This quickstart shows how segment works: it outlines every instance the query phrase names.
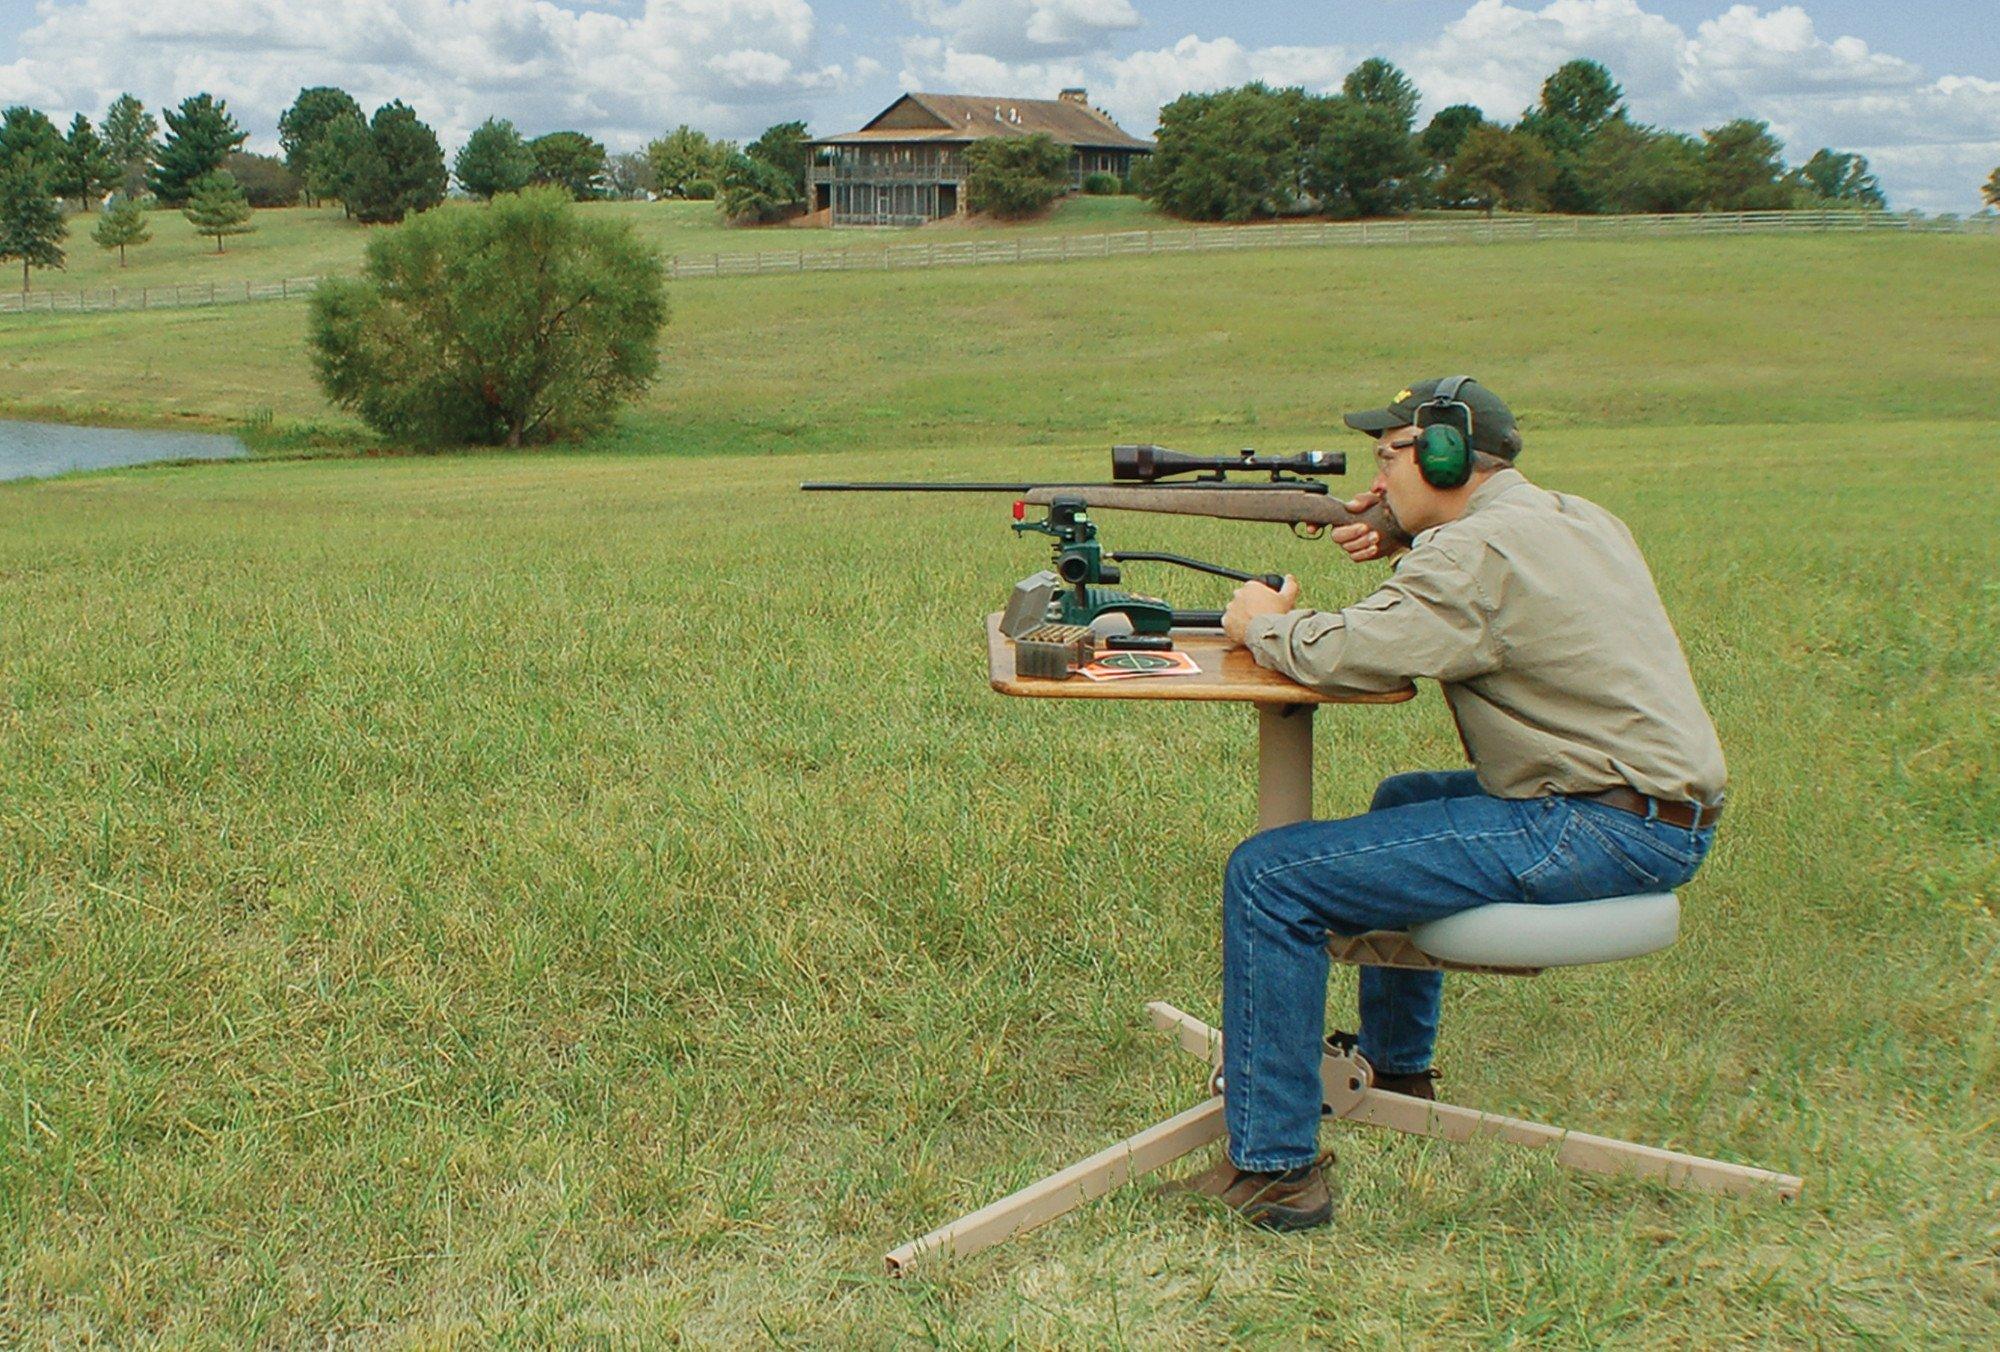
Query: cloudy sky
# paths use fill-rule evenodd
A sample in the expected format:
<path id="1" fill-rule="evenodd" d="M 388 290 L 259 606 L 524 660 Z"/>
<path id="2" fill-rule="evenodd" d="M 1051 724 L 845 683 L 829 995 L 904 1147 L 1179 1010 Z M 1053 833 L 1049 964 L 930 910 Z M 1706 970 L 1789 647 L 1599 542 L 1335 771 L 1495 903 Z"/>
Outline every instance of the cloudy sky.
<path id="1" fill-rule="evenodd" d="M 1991 0 L 1818 0 L 1766 5 L 1680 0 L 1239 0 L 1225 7 L 1210 0 L 350 0 L 317 6 L 254 0 L 0 0 L 0 101 L 98 117 L 114 95 L 129 89 L 153 107 L 203 89 L 226 98 L 259 147 L 274 147 L 276 117 L 303 84 L 341 84 L 369 107 L 397 96 L 414 105 L 451 147 L 487 115 L 507 116 L 529 133 L 576 127 L 627 149 L 682 121 L 728 137 L 751 137 L 771 122 L 803 117 L 817 133 L 852 129 L 905 88 L 1038 97 L 1078 83 L 1132 131 L 1150 133 L 1158 107 L 1179 93 L 1257 80 L 1329 89 L 1362 57 L 1385 54 L 1412 74 L 1425 97 L 1425 113 L 1462 100 L 1508 120 L 1531 102 L 1545 73 L 1572 56 L 1592 56 L 1612 68 L 1637 118 L 1692 132 L 1742 115 L 1769 120 L 1795 163 L 1823 144 L 1867 153 L 1896 208 L 1975 211 L 1979 185 L 2000 161 L 2000 29 Z"/>

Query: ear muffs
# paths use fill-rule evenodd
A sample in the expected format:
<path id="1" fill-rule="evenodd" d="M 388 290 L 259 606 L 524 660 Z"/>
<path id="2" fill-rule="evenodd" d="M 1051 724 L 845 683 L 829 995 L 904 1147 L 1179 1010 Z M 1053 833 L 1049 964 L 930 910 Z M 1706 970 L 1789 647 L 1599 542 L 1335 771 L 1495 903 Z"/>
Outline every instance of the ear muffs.
<path id="1" fill-rule="evenodd" d="M 1416 463 L 1425 482 L 1436 488 L 1449 489 L 1461 486 L 1469 480 L 1473 463 L 1470 441 L 1472 430 L 1472 410 L 1459 396 L 1461 389 L 1473 379 L 1468 376 L 1453 376 L 1439 382 L 1433 394 L 1418 407 L 1412 416 L 1421 430 L 1415 448 Z"/>

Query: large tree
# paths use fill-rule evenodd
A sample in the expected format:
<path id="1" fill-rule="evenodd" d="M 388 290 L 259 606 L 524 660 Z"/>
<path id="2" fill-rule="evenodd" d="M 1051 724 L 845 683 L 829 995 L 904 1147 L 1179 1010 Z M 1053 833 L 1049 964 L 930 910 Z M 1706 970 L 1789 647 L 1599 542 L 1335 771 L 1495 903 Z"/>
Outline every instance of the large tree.
<path id="1" fill-rule="evenodd" d="M 1989 208 L 2000 208 L 2000 167 L 1996 167 L 1989 176 L 1982 188 L 1982 199 Z"/>
<path id="2" fill-rule="evenodd" d="M 229 112 L 225 101 L 203 92 L 184 99 L 177 109 L 164 110 L 167 133 L 148 181 L 151 189 L 165 204 L 176 206 L 185 204 L 194 182 L 220 169 L 226 156 L 248 138 Z"/>
<path id="3" fill-rule="evenodd" d="M 1497 206 L 1520 211 L 1540 210 L 1546 206 L 1546 195 L 1558 172 L 1553 154 L 1539 138 L 1491 123 L 1472 128 L 1465 136 L 1438 191 L 1445 201 L 1481 207 L 1490 215 Z"/>
<path id="4" fill-rule="evenodd" d="M 1842 153 L 1829 148 L 1821 148 L 1796 171 L 1798 181 L 1820 202 L 1871 209 L 1884 209 L 1886 202 L 1879 180 L 1871 171 L 1866 157 L 1857 153 Z"/>
<path id="5" fill-rule="evenodd" d="M 1348 99 L 1359 105 L 1384 109 L 1407 129 L 1413 126 L 1421 96 L 1413 82 L 1396 66 L 1384 58 L 1371 57 L 1358 64 L 1343 80 L 1342 93 Z"/>
<path id="6" fill-rule="evenodd" d="M 757 224 L 777 221 L 790 214 L 800 200 L 796 185 L 785 170 L 754 155 L 740 153 L 733 156 L 724 171 L 717 195 L 718 208 L 723 218 L 734 224 Z"/>
<path id="7" fill-rule="evenodd" d="M 362 278 L 324 281 L 312 297 L 309 337 L 316 374 L 327 395 L 384 435 L 423 444 L 524 444 L 602 428 L 658 374 L 658 334 L 668 312 L 661 263 L 624 222 L 582 218 L 559 190 L 532 189 L 497 198 L 486 209 L 437 212 L 369 240 Z"/>
<path id="8" fill-rule="evenodd" d="M 1796 204 L 1795 188 L 1786 182 L 1781 143 L 1771 134 L 1767 123 L 1750 119 L 1738 119 L 1704 132 L 1703 165 L 1705 201 L 1709 209 L 1721 211 L 1749 211 L 1783 209 Z"/>
<path id="9" fill-rule="evenodd" d="M 1219 92 L 1184 94 L 1161 110 L 1156 151 L 1145 169 L 1145 192 L 1170 214 L 1191 219 L 1241 221 L 1293 208 L 1305 193 L 1301 122 L 1313 116 L 1315 101 L 1298 89 L 1273 90 L 1259 82 Z"/>
<path id="10" fill-rule="evenodd" d="M 321 128 L 307 155 L 307 171 L 304 177 L 305 190 L 313 200 L 340 200 L 346 216 L 354 216 L 353 199 L 361 169 L 367 165 L 375 153 L 369 126 L 364 118 L 356 116 L 335 119 Z"/>
<path id="11" fill-rule="evenodd" d="M 348 170 L 352 177 L 345 200 L 355 218 L 372 223 L 401 221 L 409 213 L 426 211 L 443 200 L 448 180 L 442 149 L 433 130 L 418 119 L 413 109 L 397 100 L 378 109 L 369 123 L 366 149 L 355 154 Z"/>
<path id="12" fill-rule="evenodd" d="M 144 210 L 131 198 L 118 198 L 100 215 L 91 237 L 100 248 L 118 251 L 120 268 L 126 266 L 126 248 L 148 242 L 151 238 L 149 223 Z"/>
<path id="13" fill-rule="evenodd" d="M 558 131 L 543 135 L 526 144 L 535 164 L 534 179 L 536 183 L 560 187 L 569 193 L 573 200 L 585 200 L 602 196 L 605 186 L 606 166 L 606 150 L 603 144 L 580 132 Z"/>
<path id="14" fill-rule="evenodd" d="M 363 121 L 362 107 L 345 91 L 337 87 L 319 86 L 302 88 L 291 107 L 280 115 L 278 126 L 280 144 L 286 165 L 305 185 L 310 197 L 320 196 L 313 189 L 314 154 L 318 142 L 330 126 L 341 120 Z"/>
<path id="15" fill-rule="evenodd" d="M 1480 109 L 1470 104 L 1456 104 L 1445 107 L 1435 114 L 1419 137 L 1419 148 L 1439 165 L 1447 165 L 1456 154 L 1466 135 L 1472 128 L 1483 124 L 1486 120 Z"/>
<path id="16" fill-rule="evenodd" d="M 1606 123 L 1595 132 L 1576 162 L 1594 197 L 1606 211 L 1644 214 L 1685 212 L 1699 208 L 1705 191 L 1702 143 L 1684 134 L 1649 127 L 1620 118 Z"/>
<path id="17" fill-rule="evenodd" d="M 61 160 L 51 180 L 51 186 L 58 196 L 73 200 L 81 211 L 94 201 L 100 201 L 119 185 L 122 178 L 122 170 L 86 116 L 78 112 L 74 117 L 65 139 Z"/>
<path id="18" fill-rule="evenodd" d="M 609 157 L 606 174 L 609 191 L 613 196 L 623 199 L 642 199 L 653 191 L 655 183 L 651 163 L 643 152 L 623 152 Z"/>
<path id="19" fill-rule="evenodd" d="M 536 171 L 536 158 L 511 122 L 505 119 L 489 118 L 472 132 L 454 159 L 454 172 L 462 190 L 487 201 L 499 194 L 518 191 L 528 185 Z"/>
<path id="20" fill-rule="evenodd" d="M 684 124 L 647 145 L 646 153 L 652 166 L 657 193 L 668 198 L 712 198 L 721 175 L 736 147 L 730 143 L 711 140 L 706 134 Z"/>
<path id="21" fill-rule="evenodd" d="M 1068 189 L 1070 150 L 1043 132 L 1034 135 L 998 137 L 974 141 L 965 149 L 967 197 L 970 210 L 1004 218 L 1026 217 L 1044 209 Z"/>
<path id="22" fill-rule="evenodd" d="M 1602 204 L 1580 162 L 1591 140 L 1606 124 L 1624 117 L 1623 92 L 1604 65 L 1589 59 L 1576 59 L 1563 64 L 1544 81 L 1537 105 L 1522 114 L 1517 130 L 1541 139 L 1553 155 L 1557 171 L 1547 190 L 1548 204 L 1560 212 L 1586 212 L 1602 210 Z"/>
<path id="23" fill-rule="evenodd" d="M 29 291 L 29 267 L 63 268 L 65 255 L 62 244 L 68 233 L 61 206 L 50 187 L 48 171 L 33 153 L 0 157 L 0 263 L 18 259 L 22 265 L 22 291 Z"/>
<path id="24" fill-rule="evenodd" d="M 61 133 L 47 115 L 33 108 L 18 105 L 7 108 L 0 116 L 0 162 L 13 162 L 31 159 L 39 165 L 45 177 L 53 177 L 58 173 L 66 152 L 66 144 Z"/>
<path id="25" fill-rule="evenodd" d="M 1428 165 L 1411 134 L 1410 123 L 1395 103 L 1365 103 L 1347 96 L 1321 101 L 1322 115 L 1312 121 L 1317 134 L 1305 151 L 1305 183 L 1326 213 L 1337 216 L 1378 216 L 1408 209 L 1419 195 Z"/>
<path id="26" fill-rule="evenodd" d="M 745 153 L 783 171 L 792 182 L 794 197 L 799 200 L 805 199 L 810 152 L 807 125 L 802 121 L 790 121 L 772 125 L 745 148 Z"/>
<path id="27" fill-rule="evenodd" d="M 190 184 L 188 202 L 183 213 L 200 235 L 213 237 L 216 241 L 216 253 L 223 253 L 225 236 L 251 232 L 255 227 L 251 225 L 252 209 L 240 185 L 228 171 L 219 170 Z"/>
<path id="28" fill-rule="evenodd" d="M 134 95 L 120 94 L 111 104 L 104 119 L 103 136 L 110 154 L 123 171 L 119 190 L 129 198 L 144 191 L 147 177 L 157 157 L 159 124 L 156 119 Z"/>

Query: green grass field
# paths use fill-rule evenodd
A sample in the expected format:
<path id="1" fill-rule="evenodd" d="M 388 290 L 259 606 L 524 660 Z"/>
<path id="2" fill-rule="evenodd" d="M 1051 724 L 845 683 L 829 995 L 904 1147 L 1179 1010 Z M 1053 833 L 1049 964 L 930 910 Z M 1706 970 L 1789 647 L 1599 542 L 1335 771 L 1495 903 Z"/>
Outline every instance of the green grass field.
<path id="1" fill-rule="evenodd" d="M 90 238 L 94 217 L 70 215 L 65 268 L 33 272 L 31 286 L 36 292 L 214 285 L 221 287 L 358 271 L 366 240 L 377 229 L 348 220 L 338 207 L 257 210 L 250 233 L 229 238 L 219 255 L 212 237 L 199 236 L 181 213 L 167 209 L 149 213 L 152 241 L 129 249 L 122 269 L 116 252 L 102 251 Z M 581 204 L 579 210 L 590 216 L 625 221 L 663 255 L 704 256 L 715 253 L 874 248 L 897 243 L 1144 229 L 1182 229 L 1198 224 L 1166 216 L 1136 197 L 1077 197 L 1065 198 L 1044 218 L 1017 224 L 943 222 L 920 230 L 883 228 L 731 227 L 720 220 L 713 202 L 609 202 Z"/>
<path id="2" fill-rule="evenodd" d="M 0 1339 L 16 1342 L 954 1346 L 1987 1344 L 2000 1313 L 2000 592 L 1995 243 L 1960 239 L 1747 239 L 1279 253 L 919 274 L 696 282 L 677 287 L 662 384 L 603 441 L 544 453 L 253 461 L 0 485 Z M 1619 511 L 1644 545 L 1730 754 L 1733 805 L 1673 950 L 1615 967 L 1451 984 L 1440 1061 L 1452 1100 L 1803 1174 L 1803 1199 L 1785 1207 L 1572 1175 L 1534 1153 L 1329 1129 L 1340 1158 L 1336 1227 L 1309 1237 L 1267 1237 L 1127 1191 L 1013 1245 L 903 1284 L 881 1275 L 885 1249 L 1196 1100 L 1202 1074 L 1146 1028 L 1148 998 L 1217 1017 L 1219 869 L 1253 819 L 1254 721 L 1243 709 L 1009 702 L 986 690 L 979 619 L 1042 555 L 1006 530 L 1005 499 L 802 498 L 801 478 L 1094 475 L 1110 440 L 1154 437 L 1188 449 L 1335 444 L 1332 412 L 1441 367 L 1472 368 L 1524 413 L 1530 475 Z M 227 426 L 269 410 L 268 441 L 380 449 L 313 394 L 299 349 L 303 306 L 0 322 L 0 409 Z M 1321 717 L 1318 810 L 1355 811 L 1380 775 L 1459 757 L 1439 699 Z M 1105 514 L 1113 542 L 1300 573 L 1310 602 L 1341 604 L 1379 576 L 1274 528 Z M 1220 604 L 1224 583 L 1167 577 L 1179 603 Z"/>

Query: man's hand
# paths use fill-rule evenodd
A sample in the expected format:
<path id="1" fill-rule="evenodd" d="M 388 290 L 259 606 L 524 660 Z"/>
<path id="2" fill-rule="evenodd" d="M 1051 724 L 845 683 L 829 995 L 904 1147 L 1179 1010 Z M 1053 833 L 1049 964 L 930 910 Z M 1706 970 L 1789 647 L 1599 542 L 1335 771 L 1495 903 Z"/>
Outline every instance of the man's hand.
<path id="1" fill-rule="evenodd" d="M 1238 588 L 1223 615 L 1223 630 L 1230 641 L 1239 646 L 1246 644 L 1249 622 L 1258 615 L 1287 613 L 1294 608 L 1301 590 L 1296 578 L 1288 575 L 1284 578 L 1282 588 L 1275 592 L 1260 582 L 1247 582 Z"/>
<path id="2" fill-rule="evenodd" d="M 1385 542 L 1380 533 L 1371 526 L 1357 522 L 1336 528 L 1330 532 L 1332 540 L 1342 548 L 1354 562 L 1366 562 L 1385 557 L 1393 551 Z M 1384 499 L 1380 490 L 1371 488 L 1345 504 L 1348 511 L 1358 515 L 1378 506 Z"/>

